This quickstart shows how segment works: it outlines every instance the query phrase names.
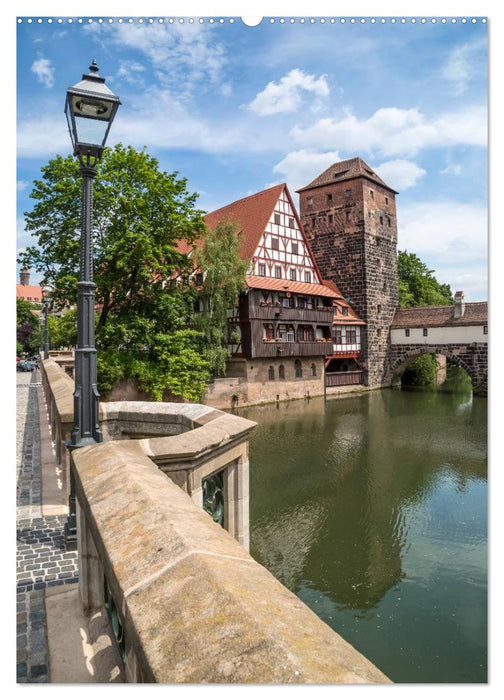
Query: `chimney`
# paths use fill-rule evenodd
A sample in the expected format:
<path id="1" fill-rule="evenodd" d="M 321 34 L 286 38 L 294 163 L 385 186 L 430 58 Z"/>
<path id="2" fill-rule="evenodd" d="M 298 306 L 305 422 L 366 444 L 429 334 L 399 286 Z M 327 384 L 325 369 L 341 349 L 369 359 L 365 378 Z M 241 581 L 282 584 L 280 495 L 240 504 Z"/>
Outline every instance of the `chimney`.
<path id="1" fill-rule="evenodd" d="M 23 285 L 29 285 L 30 281 L 30 274 L 28 270 L 24 269 L 20 271 L 20 284 Z"/>
<path id="2" fill-rule="evenodd" d="M 461 319 L 464 315 L 465 310 L 464 293 L 461 291 L 456 291 L 454 298 L 454 319 Z"/>

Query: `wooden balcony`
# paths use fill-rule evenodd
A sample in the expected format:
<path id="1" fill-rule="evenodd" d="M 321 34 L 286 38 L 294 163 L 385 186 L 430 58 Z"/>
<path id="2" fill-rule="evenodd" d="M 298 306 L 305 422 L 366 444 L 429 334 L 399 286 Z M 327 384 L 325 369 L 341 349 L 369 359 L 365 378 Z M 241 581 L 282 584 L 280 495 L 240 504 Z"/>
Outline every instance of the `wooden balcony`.
<path id="1" fill-rule="evenodd" d="M 311 342 L 313 341 L 299 342 L 269 341 L 261 340 L 254 344 L 252 357 L 266 357 L 289 358 L 315 356 L 325 356 L 331 353 L 332 346 L 330 342 Z"/>
<path id="2" fill-rule="evenodd" d="M 325 387 L 334 387 L 363 384 L 363 370 L 356 370 L 358 371 L 336 372 L 325 372 Z"/>
<path id="3" fill-rule="evenodd" d="M 311 323 L 332 325 L 334 314 L 334 307 L 320 307 L 312 309 L 300 308 L 291 308 L 273 305 L 271 306 L 252 303 L 248 307 L 248 318 L 256 320 L 287 322 Z"/>

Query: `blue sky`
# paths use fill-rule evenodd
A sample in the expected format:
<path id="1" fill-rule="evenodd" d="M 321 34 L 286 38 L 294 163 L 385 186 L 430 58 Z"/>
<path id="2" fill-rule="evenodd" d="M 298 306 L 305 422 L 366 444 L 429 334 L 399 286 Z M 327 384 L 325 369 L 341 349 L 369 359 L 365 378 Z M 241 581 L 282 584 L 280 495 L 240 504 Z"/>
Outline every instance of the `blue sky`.
<path id="1" fill-rule="evenodd" d="M 161 169 L 187 176 L 189 189 L 200 193 L 199 206 L 208 211 L 279 182 L 287 182 L 297 204 L 295 192 L 335 161 L 359 155 L 401 194 L 397 197 L 399 248 L 416 253 L 453 292 L 462 289 L 468 301 L 487 299 L 487 25 L 481 21 L 428 21 L 380 22 L 346 20 L 305 22 L 265 18 L 257 27 L 246 27 L 239 18 L 224 21 L 174 20 L 139 22 L 137 15 L 125 16 L 125 22 L 99 22 L 56 20 L 51 23 L 21 22 L 17 27 L 17 243 L 19 251 L 34 240 L 24 233 L 23 212 L 33 207 L 28 192 L 42 165 L 57 154 L 69 154 L 70 143 L 63 111 L 66 88 L 79 80 L 95 57 L 108 86 L 123 100 L 109 137 L 109 145 L 119 141 L 147 150 L 158 158 Z"/>

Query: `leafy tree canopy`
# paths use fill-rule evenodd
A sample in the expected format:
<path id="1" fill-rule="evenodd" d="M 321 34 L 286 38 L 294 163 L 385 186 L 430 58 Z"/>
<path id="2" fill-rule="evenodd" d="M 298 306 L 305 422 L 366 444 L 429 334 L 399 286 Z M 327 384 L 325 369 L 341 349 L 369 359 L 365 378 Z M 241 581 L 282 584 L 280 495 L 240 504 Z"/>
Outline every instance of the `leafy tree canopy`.
<path id="1" fill-rule="evenodd" d="M 400 307 L 428 306 L 437 305 L 447 305 L 453 303 L 452 293 L 449 285 L 440 283 L 433 275 L 434 270 L 430 270 L 415 254 L 404 251 L 398 251 L 398 269 L 399 303 Z"/>
<path id="2" fill-rule="evenodd" d="M 237 340 L 229 337 L 233 331 L 228 321 L 228 312 L 237 307 L 240 292 L 245 289 L 245 275 L 249 265 L 249 260 L 243 260 L 240 254 L 240 240 L 237 234 L 238 225 L 234 222 L 224 219 L 212 230 L 206 232 L 202 243 L 194 252 L 195 263 L 202 272 L 204 278 L 198 290 L 200 312 L 195 317 L 196 327 L 201 331 L 204 339 L 203 352 L 214 376 L 224 375 L 226 362 L 229 355 L 228 340 Z"/>
<path id="3" fill-rule="evenodd" d="M 189 379 L 194 371 L 194 386 L 201 387 L 203 376 L 208 377 L 208 369 L 193 357 L 199 346 L 200 334 L 187 326 L 194 301 L 194 291 L 186 283 L 170 284 L 175 272 L 188 272 L 189 260 L 177 251 L 176 244 L 181 238 L 190 241 L 204 234 L 205 227 L 201 211 L 196 208 L 197 195 L 188 193 L 186 179 L 159 170 L 157 160 L 145 152 L 120 145 L 107 149 L 98 165 L 94 188 L 93 225 L 94 249 L 93 254 L 96 289 L 96 345 L 99 351 L 99 385 L 103 392 L 117 375 L 118 352 L 125 359 L 123 375 L 137 377 L 142 388 L 153 391 L 159 399 L 162 384 L 174 394 L 194 399 L 194 393 L 188 388 L 191 381 L 180 382 L 180 375 L 167 370 L 173 363 L 167 361 L 165 340 L 169 337 L 168 347 L 179 352 L 178 358 L 185 358 L 185 374 Z M 33 210 L 25 214 L 26 227 L 37 239 L 38 245 L 29 247 L 19 258 L 20 263 L 43 274 L 42 284 L 50 283 L 54 288 L 52 298 L 56 308 L 75 302 L 79 268 L 81 221 L 81 182 L 78 162 L 72 157 L 58 156 L 42 168 L 42 178 L 35 181 L 31 196 L 36 202 Z"/>
<path id="4" fill-rule="evenodd" d="M 17 354 L 26 353 L 32 355 L 38 352 L 40 340 L 39 323 L 38 318 L 33 312 L 34 307 L 27 301 L 18 297 L 16 300 L 16 328 Z"/>

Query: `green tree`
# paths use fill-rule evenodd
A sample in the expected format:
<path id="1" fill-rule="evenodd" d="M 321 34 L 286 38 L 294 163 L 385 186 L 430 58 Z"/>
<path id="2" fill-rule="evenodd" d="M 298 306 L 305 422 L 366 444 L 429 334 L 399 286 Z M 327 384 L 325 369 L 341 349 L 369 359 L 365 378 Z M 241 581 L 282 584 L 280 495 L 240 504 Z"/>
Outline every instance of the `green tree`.
<path id="1" fill-rule="evenodd" d="M 453 303 L 452 293 L 449 285 L 440 283 L 433 275 L 434 270 L 429 270 L 426 264 L 421 261 L 415 254 L 404 251 L 398 251 L 398 271 L 399 303 L 400 307 L 426 306 L 437 305 L 448 305 Z"/>
<path id="2" fill-rule="evenodd" d="M 51 347 L 56 349 L 76 346 L 77 340 L 77 313 L 76 308 L 72 308 L 59 315 L 50 314 L 48 319 L 49 329 L 49 337 Z"/>
<path id="3" fill-rule="evenodd" d="M 188 258 L 177 251 L 177 240 L 184 239 L 189 241 L 202 236 L 205 229 L 201 211 L 196 208 L 197 195 L 188 193 L 186 179 L 159 170 L 158 161 L 147 153 L 120 144 L 106 151 L 99 164 L 94 186 L 93 253 L 96 289 L 96 346 L 99 351 L 98 376 L 100 391 L 105 392 L 113 378 L 118 376 L 118 357 L 125 358 L 123 377 L 133 376 L 144 386 L 149 386 L 160 399 L 160 384 L 186 398 L 194 398 L 190 377 L 194 375 L 194 386 L 200 387 L 205 368 L 195 362 L 193 354 L 199 347 L 200 334 L 188 327 L 194 293 L 187 284 Z M 56 309 L 75 302 L 80 250 L 81 183 L 78 164 L 75 158 L 58 156 L 42 168 L 42 178 L 35 181 L 31 196 L 36 202 L 32 211 L 25 213 L 26 227 L 37 239 L 38 245 L 29 247 L 19 258 L 22 264 L 43 273 L 43 284 L 49 283 L 55 288 L 52 297 Z M 181 383 L 169 371 L 162 339 L 180 354 L 188 380 Z M 177 284 L 166 283 L 178 276 Z"/>
<path id="4" fill-rule="evenodd" d="M 16 300 L 16 348 L 17 354 L 25 353 L 32 355 L 38 352 L 40 344 L 40 338 L 39 319 L 33 312 L 35 307 L 27 301 L 18 297 Z"/>
<path id="5" fill-rule="evenodd" d="M 240 293 L 245 289 L 245 275 L 250 262 L 241 258 L 240 251 L 240 240 L 237 234 L 238 224 L 228 220 L 223 220 L 212 230 L 206 232 L 201 245 L 196 248 L 194 255 L 195 264 L 203 276 L 202 284 L 198 286 L 199 313 L 195 317 L 196 328 L 201 331 L 203 338 L 202 352 L 209 364 L 213 376 L 220 376 L 225 373 L 226 361 L 229 356 L 228 342 L 236 339 L 231 336 L 238 329 L 233 329 L 228 322 L 228 313 L 237 307 Z"/>

